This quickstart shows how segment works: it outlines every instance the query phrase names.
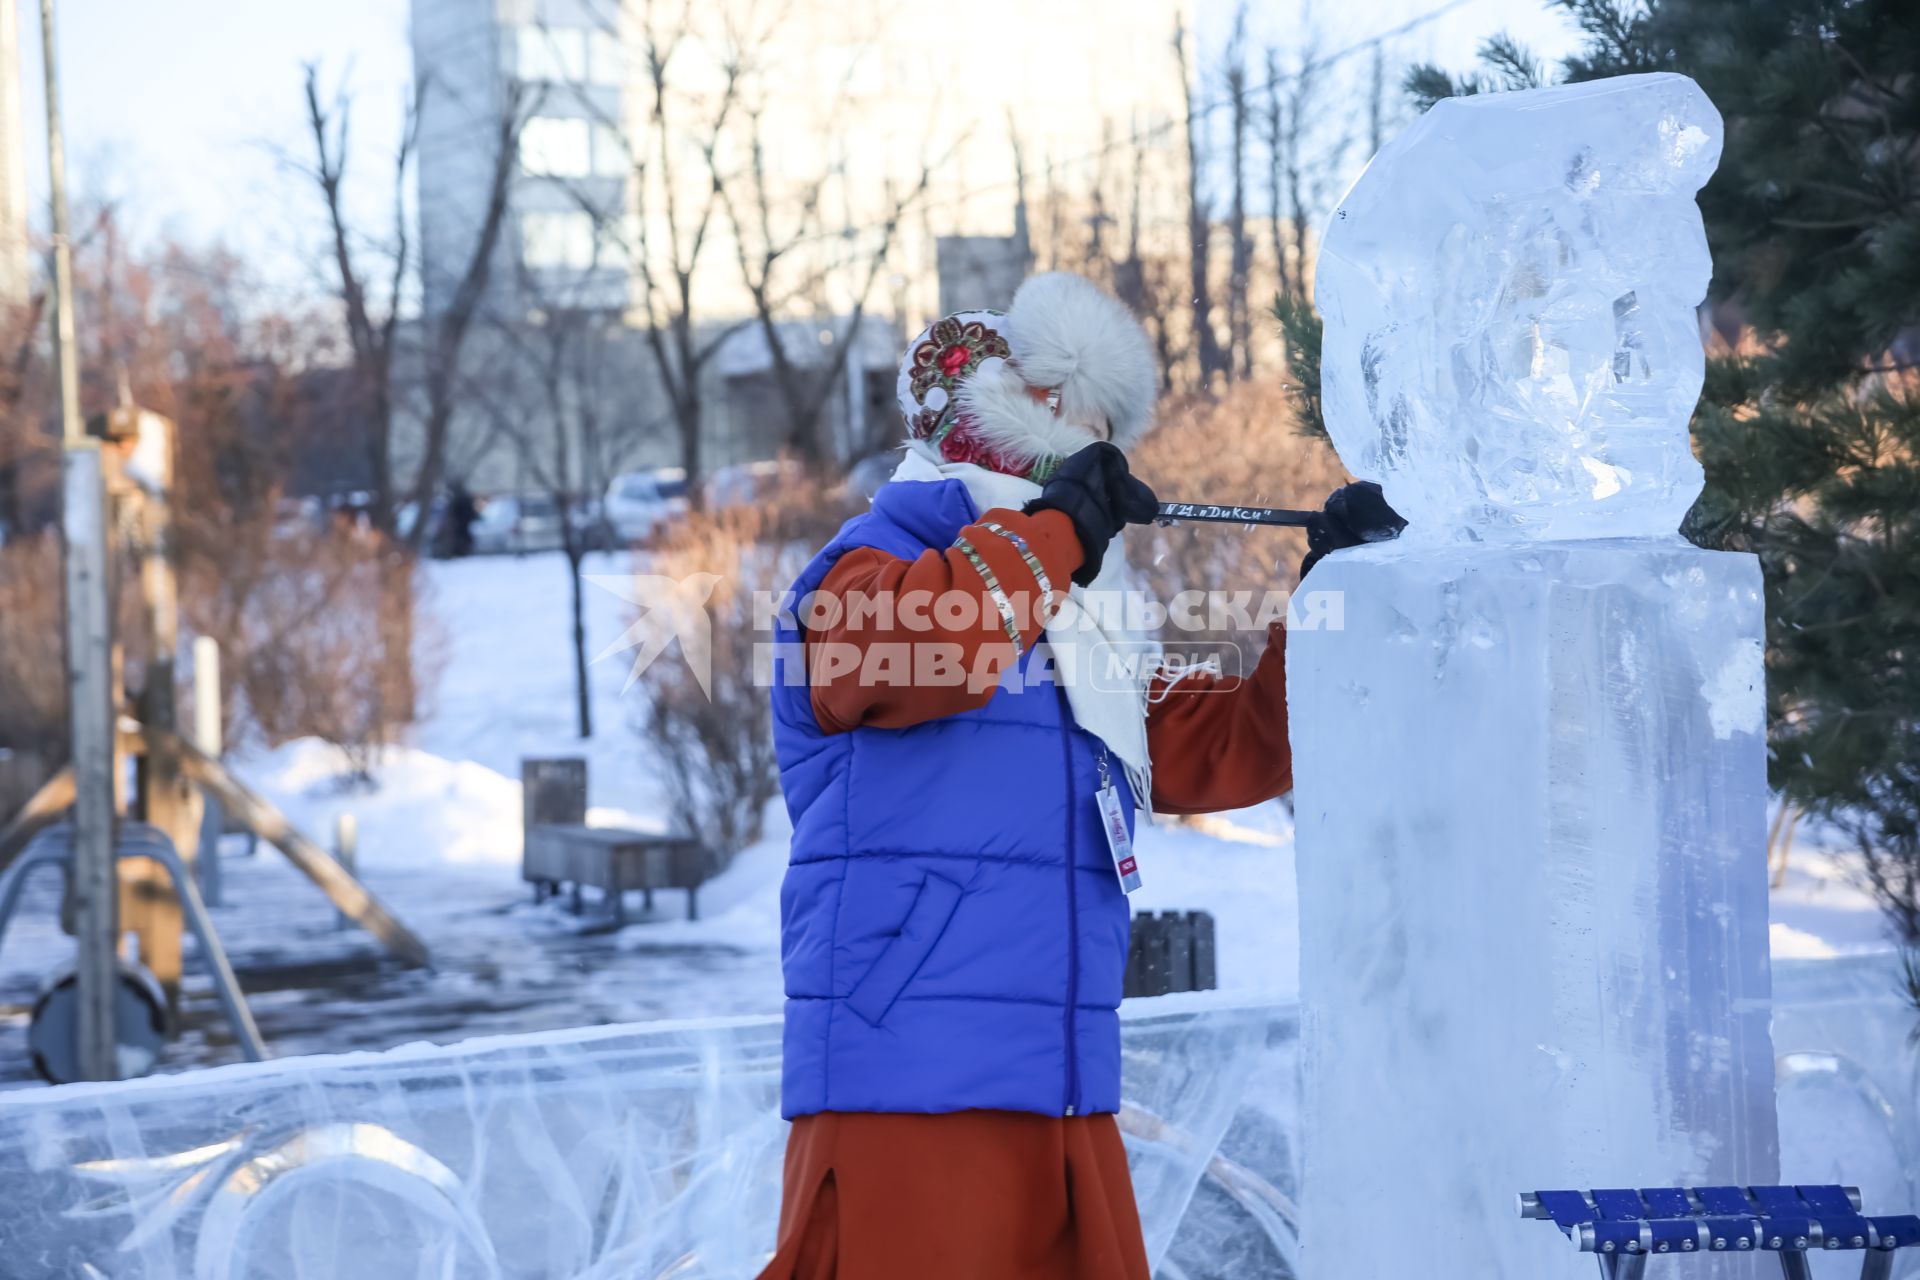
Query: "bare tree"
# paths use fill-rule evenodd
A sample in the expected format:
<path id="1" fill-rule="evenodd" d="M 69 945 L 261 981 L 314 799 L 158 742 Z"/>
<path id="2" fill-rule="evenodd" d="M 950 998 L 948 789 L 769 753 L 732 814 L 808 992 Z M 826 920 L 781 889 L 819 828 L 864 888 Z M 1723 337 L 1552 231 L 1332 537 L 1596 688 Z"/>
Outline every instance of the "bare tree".
<path id="1" fill-rule="evenodd" d="M 1270 65 L 1275 71 L 1273 94 L 1278 95 L 1270 105 L 1273 168 L 1284 187 L 1284 195 L 1275 206 L 1276 223 L 1284 215 L 1293 254 L 1289 282 L 1294 297 L 1305 298 L 1308 293 L 1312 220 L 1339 176 L 1352 136 L 1347 122 L 1315 129 L 1315 123 L 1330 118 L 1322 106 L 1328 64 L 1322 59 L 1318 34 L 1309 29 L 1302 39 L 1296 67 L 1289 73 L 1278 73 L 1277 58 L 1270 54 Z"/>
<path id="2" fill-rule="evenodd" d="M 1297 283 L 1288 251 L 1287 225 L 1282 198 L 1282 178 L 1288 155 L 1285 102 L 1282 85 L 1284 78 L 1280 70 L 1278 50 L 1270 47 L 1266 50 L 1265 65 L 1267 76 L 1263 133 L 1269 156 L 1267 194 L 1270 217 L 1269 225 L 1272 251 L 1275 260 L 1279 294 L 1284 297 L 1297 297 L 1302 290 Z"/>
<path id="3" fill-rule="evenodd" d="M 1231 203 L 1228 226 L 1231 249 L 1228 301 L 1229 349 L 1227 355 L 1227 373 L 1234 375 L 1236 355 L 1241 376 L 1252 375 L 1250 318 L 1248 295 L 1253 248 L 1246 228 L 1246 150 L 1250 111 L 1246 51 L 1247 5 L 1244 0 L 1236 7 L 1233 29 L 1224 53 L 1226 84 L 1231 110 Z"/>
<path id="4" fill-rule="evenodd" d="M 788 191 L 777 190 L 769 176 L 760 110 L 750 113 L 748 171 L 734 180 L 715 183 L 733 233 L 741 279 L 750 296 L 787 418 L 786 447 L 817 466 L 832 462 L 835 452 L 823 429 L 823 415 L 855 352 L 868 305 L 910 210 L 927 192 L 935 164 L 923 160 L 918 175 L 902 189 L 888 184 L 887 206 L 878 224 L 860 235 L 850 226 L 831 236 L 823 224 L 824 189 L 835 175 L 830 166 Z M 844 296 L 848 303 L 845 337 L 832 343 L 825 364 L 796 360 L 780 321 L 796 301 L 812 299 L 814 313 L 824 312 L 827 276 L 838 273 L 848 278 Z M 833 248 L 836 241 L 845 259 L 838 263 L 808 257 L 807 249 Z"/>
<path id="5" fill-rule="evenodd" d="M 1172 45 L 1182 85 L 1188 169 L 1187 190 L 1189 257 L 1193 338 L 1200 386 L 1207 386 L 1216 372 L 1226 372 L 1229 366 L 1212 323 L 1211 262 L 1212 217 L 1210 203 L 1205 194 L 1205 148 L 1202 141 L 1201 115 L 1195 105 L 1195 81 L 1189 59 L 1184 21 L 1177 17 Z"/>
<path id="6" fill-rule="evenodd" d="M 483 398 L 497 431 L 511 442 L 529 485 L 549 498 L 559 516 L 561 545 L 570 588 L 569 635 L 575 680 L 576 732 L 583 740 L 594 733 L 586 640 L 583 568 L 586 554 L 605 545 L 608 531 L 594 501 L 655 423 L 625 410 L 642 400 L 627 374 L 621 319 L 605 309 L 581 305 L 584 280 L 550 281 L 523 270 L 519 295 L 533 306 L 529 321 L 518 308 L 494 327 L 507 348 L 502 393 Z"/>
<path id="7" fill-rule="evenodd" d="M 410 477 L 395 476 L 393 451 L 397 414 L 396 358 L 406 284 L 418 264 L 409 229 L 405 190 L 415 161 L 421 106 L 432 86 L 423 78 L 410 99 L 393 168 L 393 218 L 383 286 L 374 294 L 373 276 L 355 246 L 368 240 L 350 221 L 341 197 L 349 163 L 350 102 L 342 91 L 328 105 L 322 102 L 317 65 L 308 64 L 305 77 L 307 121 L 314 159 L 307 171 L 318 187 L 325 205 L 338 291 L 343 307 L 357 408 L 363 417 L 367 468 L 373 491 L 371 517 L 377 530 L 418 552 L 429 523 L 422 518 L 403 531 L 398 528 L 397 512 L 410 501 L 423 511 L 440 483 L 457 396 L 460 358 L 484 296 L 506 218 L 526 105 L 520 88 L 511 85 L 490 137 L 490 170 L 478 229 L 447 305 L 423 317 L 421 378 L 424 404 L 419 461 Z"/>
<path id="8" fill-rule="evenodd" d="M 753 58 L 766 34 L 754 26 L 755 4 L 736 14 L 734 6 L 706 6 L 695 0 L 680 0 L 672 16 L 662 19 L 660 0 L 643 0 L 636 16 L 644 79 L 644 114 L 636 130 L 620 120 L 600 120 L 619 136 L 630 164 L 636 212 L 630 235 L 605 227 L 633 263 L 640 284 L 644 340 L 670 407 L 691 506 L 703 506 L 705 401 L 701 378 L 717 350 L 741 324 L 712 329 L 702 325 L 694 282 L 722 207 L 722 192 L 731 175 L 720 160 Z M 720 87 L 705 97 L 684 91 L 675 79 L 675 62 L 695 46 L 718 50 Z M 718 40 L 700 40 L 695 14 L 704 14 L 722 26 Z"/>
<path id="9" fill-rule="evenodd" d="M 347 335 L 352 392 L 348 402 L 363 440 L 372 494 L 369 515 L 376 530 L 394 551 L 381 557 L 383 594 L 381 643 L 403 665 L 413 639 L 413 566 L 431 522 L 425 517 L 441 479 L 459 389 L 461 356 L 483 298 L 505 219 L 524 115 L 521 90 L 511 86 L 492 130 L 489 178 L 476 234 L 447 305 L 423 318 L 420 348 L 421 436 L 419 459 L 410 478 L 394 474 L 394 451 L 398 397 L 396 362 L 407 281 L 418 265 L 409 230 L 405 191 L 416 154 L 420 112 L 430 82 L 419 81 L 407 106 L 400 144 L 394 159 L 391 234 L 384 271 L 374 272 L 362 261 L 360 247 L 370 240 L 351 222 L 342 197 L 350 160 L 350 103 L 343 91 L 324 104 L 316 64 L 306 67 L 304 92 L 313 159 L 306 171 L 322 195 Z M 414 699 L 411 681 L 392 686 L 393 705 L 381 708 L 380 723 L 391 726 L 412 719 Z M 417 515 L 402 529 L 400 511 L 410 502 Z"/>
<path id="10" fill-rule="evenodd" d="M 1175 348 L 1170 323 L 1172 298 L 1167 287 L 1169 268 L 1166 261 L 1150 256 L 1143 248 L 1143 195 L 1146 185 L 1146 145 L 1143 137 L 1136 133 L 1130 159 L 1127 191 L 1128 219 L 1124 254 L 1112 267 L 1113 286 L 1117 297 L 1146 325 L 1156 352 L 1162 395 L 1170 394 L 1174 387 Z"/>

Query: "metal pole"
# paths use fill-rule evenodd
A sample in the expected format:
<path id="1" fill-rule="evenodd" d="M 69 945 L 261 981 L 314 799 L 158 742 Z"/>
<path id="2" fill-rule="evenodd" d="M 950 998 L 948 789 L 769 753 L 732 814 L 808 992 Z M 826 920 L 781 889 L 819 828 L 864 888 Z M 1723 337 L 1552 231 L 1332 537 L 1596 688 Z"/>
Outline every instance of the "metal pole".
<path id="1" fill-rule="evenodd" d="M 64 145 L 58 87 L 53 0 L 40 0 L 55 278 L 55 350 L 60 386 L 63 440 L 70 446 L 84 439 L 84 426 L 80 415 L 73 307 L 70 221 L 66 189 Z"/>
<path id="2" fill-rule="evenodd" d="M 114 1011 L 117 988 L 118 888 L 113 845 L 115 834 L 114 778 L 116 716 L 111 674 L 111 618 L 107 580 L 107 506 L 100 450 L 92 441 L 82 441 L 63 450 L 63 529 L 65 545 L 66 650 L 74 788 L 71 893 L 75 920 L 78 1021 L 77 1059 L 83 1080 L 110 1080 L 118 1077 Z"/>
<path id="3" fill-rule="evenodd" d="M 52 0 L 40 0 L 55 276 L 54 343 L 59 377 L 63 443 L 63 529 L 65 541 L 66 629 L 71 748 L 75 779 L 72 891 L 77 941 L 78 1063 L 83 1079 L 104 1080 L 118 1077 L 114 1014 L 117 985 L 118 888 L 114 855 L 116 718 L 112 671 L 105 480 L 98 445 L 86 438 L 80 414 L 73 306 L 70 235 Z"/>

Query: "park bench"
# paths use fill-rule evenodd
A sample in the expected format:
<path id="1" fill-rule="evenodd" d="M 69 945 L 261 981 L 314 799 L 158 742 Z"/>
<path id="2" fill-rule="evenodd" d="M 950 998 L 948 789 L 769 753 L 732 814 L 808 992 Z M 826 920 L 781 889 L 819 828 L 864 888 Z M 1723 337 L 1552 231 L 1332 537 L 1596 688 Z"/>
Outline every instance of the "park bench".
<path id="1" fill-rule="evenodd" d="M 1215 923 L 1211 913 L 1200 911 L 1169 911 L 1157 913 L 1143 911 L 1132 916 L 1129 953 L 1123 980 L 1123 995 L 1129 998 L 1216 989 Z"/>
<path id="2" fill-rule="evenodd" d="M 562 885 L 571 886 L 573 910 L 582 910 L 581 887 L 596 887 L 616 924 L 625 921 L 624 899 L 627 891 L 642 890 L 646 908 L 651 909 L 655 889 L 681 889 L 687 892 L 688 920 L 698 919 L 698 888 L 718 870 L 714 856 L 698 839 L 684 834 L 643 832 L 627 829 L 586 825 L 586 761 L 580 758 L 523 759 L 523 880 L 533 884 L 536 902 L 558 892 Z"/>
<path id="3" fill-rule="evenodd" d="M 1523 1218 L 1551 1220 L 1580 1252 L 1595 1254 L 1605 1280 L 1640 1280 L 1649 1257 L 1673 1254 L 1756 1251 L 1775 1252 L 1786 1280 L 1810 1280 L 1809 1251 L 1863 1251 L 1861 1280 L 1885 1280 L 1892 1275 L 1893 1250 L 1920 1244 L 1920 1215 L 1863 1216 L 1858 1189 L 1833 1185 L 1782 1186 L 1561 1190 L 1521 1193 L 1518 1210 Z"/>

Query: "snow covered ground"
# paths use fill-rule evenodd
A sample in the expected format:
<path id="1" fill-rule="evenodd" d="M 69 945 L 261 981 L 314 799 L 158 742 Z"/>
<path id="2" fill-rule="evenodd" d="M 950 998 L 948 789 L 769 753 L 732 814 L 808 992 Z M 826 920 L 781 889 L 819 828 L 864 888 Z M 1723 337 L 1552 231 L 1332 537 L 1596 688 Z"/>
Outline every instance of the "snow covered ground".
<path id="1" fill-rule="evenodd" d="M 342 764 L 324 743 L 302 742 L 238 762 L 239 771 L 324 845 L 339 813 L 352 812 L 358 823 L 362 879 L 429 944 L 436 965 L 430 973 L 397 968 L 358 930 L 339 928 L 329 905 L 273 849 L 227 840 L 225 905 L 213 912 L 266 1040 L 277 1055 L 388 1047 L 399 1043 L 598 1023 L 775 1011 L 779 1006 L 778 895 L 787 831 L 779 804 L 771 810 L 767 836 L 701 891 L 701 921 L 685 921 L 684 894 L 661 892 L 650 915 L 631 912 L 625 929 L 608 929 L 592 910 L 576 918 L 557 902 L 536 906 L 519 878 L 521 757 L 585 755 L 592 821 L 651 829 L 668 825 L 646 744 L 630 725 L 624 662 L 616 656 L 591 667 L 596 736 L 584 744 L 574 734 L 565 565 L 557 555 L 433 563 L 427 595 L 441 677 L 418 731 L 384 763 L 378 792 L 341 790 Z M 1145 883 L 1135 910 L 1207 909 L 1216 917 L 1221 987 L 1287 998 L 1298 984 L 1292 822 L 1277 803 L 1185 824 L 1142 828 L 1137 844 Z M 1811 833 L 1794 850 L 1785 884 L 1772 895 L 1775 956 L 1825 956 L 1885 946 L 1880 914 Z M 0 949 L 0 1083 L 28 1080 L 24 1046 L 28 1007 L 44 978 L 70 957 L 71 942 L 58 932 L 51 881 L 35 890 Z M 238 1058 L 189 946 L 183 1037 L 168 1049 L 162 1069 L 175 1070 Z M 629 606 L 616 595 L 589 587 L 589 653 L 597 653 L 627 626 Z M 588 573 L 623 573 L 625 555 L 591 558 Z"/>

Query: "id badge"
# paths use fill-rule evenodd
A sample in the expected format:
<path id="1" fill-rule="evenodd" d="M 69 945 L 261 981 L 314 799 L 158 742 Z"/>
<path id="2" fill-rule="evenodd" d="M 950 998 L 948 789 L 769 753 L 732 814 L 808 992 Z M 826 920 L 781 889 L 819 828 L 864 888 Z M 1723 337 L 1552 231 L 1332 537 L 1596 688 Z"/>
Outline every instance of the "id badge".
<path id="1" fill-rule="evenodd" d="M 1110 782 L 1101 786 L 1096 793 L 1104 830 L 1114 862 L 1116 872 L 1123 892 L 1129 894 L 1141 887 L 1142 883 L 1125 819 L 1124 808 L 1114 787 Z"/>

